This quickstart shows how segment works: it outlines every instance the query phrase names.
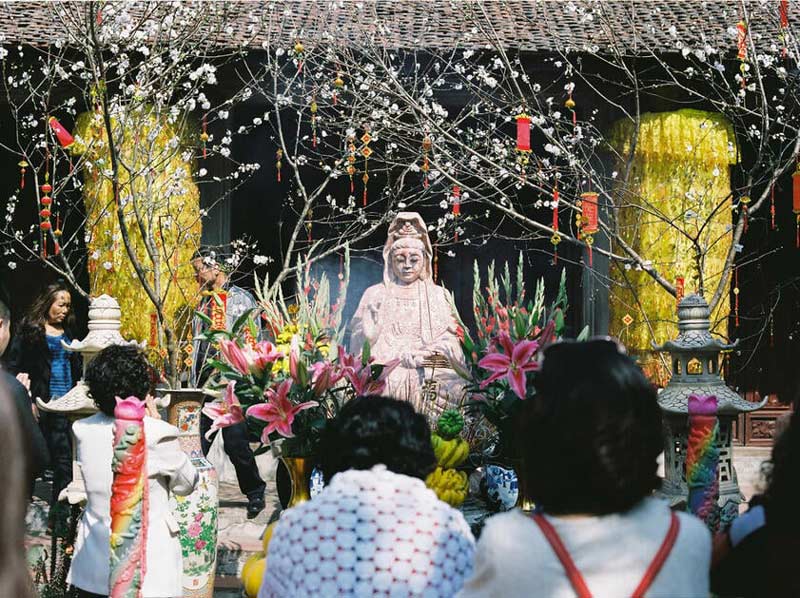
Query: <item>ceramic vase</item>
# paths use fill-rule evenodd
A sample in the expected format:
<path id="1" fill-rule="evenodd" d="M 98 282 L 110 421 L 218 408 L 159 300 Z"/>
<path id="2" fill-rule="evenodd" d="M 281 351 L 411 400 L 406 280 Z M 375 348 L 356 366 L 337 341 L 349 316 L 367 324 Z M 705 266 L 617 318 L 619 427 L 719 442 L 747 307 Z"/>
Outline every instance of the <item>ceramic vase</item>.
<path id="1" fill-rule="evenodd" d="M 183 598 L 212 598 L 216 571 L 218 512 L 218 483 L 216 471 L 203 454 L 200 439 L 200 418 L 204 395 L 202 391 L 193 389 L 170 390 L 169 422 L 178 428 L 181 448 L 189 457 L 199 475 L 198 485 L 191 494 L 184 497 L 172 496 L 170 501 L 173 514 L 179 525 L 183 560 Z"/>
<path id="2" fill-rule="evenodd" d="M 292 491 L 290 500 L 286 508 L 291 508 L 303 502 L 310 500 L 310 494 L 311 478 L 313 470 L 313 463 L 310 458 L 300 457 L 280 457 L 288 471 L 291 479 L 291 485 Z"/>

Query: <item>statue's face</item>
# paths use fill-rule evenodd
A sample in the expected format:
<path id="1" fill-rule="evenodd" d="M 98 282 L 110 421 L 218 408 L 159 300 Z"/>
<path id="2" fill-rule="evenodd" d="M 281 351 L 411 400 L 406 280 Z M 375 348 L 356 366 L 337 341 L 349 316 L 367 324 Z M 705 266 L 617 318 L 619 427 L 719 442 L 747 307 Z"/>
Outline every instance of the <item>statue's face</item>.
<path id="1" fill-rule="evenodd" d="M 410 284 L 414 282 L 419 278 L 423 268 L 424 258 L 422 251 L 415 248 L 397 248 L 392 253 L 392 268 L 397 278 L 404 284 Z"/>

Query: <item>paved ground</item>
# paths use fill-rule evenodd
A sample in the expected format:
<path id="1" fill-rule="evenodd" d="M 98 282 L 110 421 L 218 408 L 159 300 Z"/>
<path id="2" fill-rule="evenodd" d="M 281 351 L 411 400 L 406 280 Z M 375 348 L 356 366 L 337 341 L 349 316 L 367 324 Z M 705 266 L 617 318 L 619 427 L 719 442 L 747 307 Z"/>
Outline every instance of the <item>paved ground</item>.
<path id="1" fill-rule="evenodd" d="M 245 559 L 254 552 L 261 550 L 260 538 L 266 524 L 277 515 L 278 503 L 274 488 L 274 473 L 275 463 L 271 456 L 265 455 L 259 457 L 259 466 L 268 488 L 266 498 L 267 508 L 254 520 L 246 520 L 246 500 L 241 494 L 230 470 L 224 469 L 220 485 L 218 576 L 216 581 L 215 598 L 241 598 L 242 592 L 237 576 Z M 762 462 L 769 457 L 769 448 L 735 448 L 734 461 L 743 495 L 748 499 L 758 490 L 760 479 L 760 467 Z M 49 491 L 49 483 L 37 485 L 36 497 L 28 519 L 29 534 L 28 543 L 36 551 L 36 545 L 49 546 L 42 514 L 47 512 L 43 498 Z"/>

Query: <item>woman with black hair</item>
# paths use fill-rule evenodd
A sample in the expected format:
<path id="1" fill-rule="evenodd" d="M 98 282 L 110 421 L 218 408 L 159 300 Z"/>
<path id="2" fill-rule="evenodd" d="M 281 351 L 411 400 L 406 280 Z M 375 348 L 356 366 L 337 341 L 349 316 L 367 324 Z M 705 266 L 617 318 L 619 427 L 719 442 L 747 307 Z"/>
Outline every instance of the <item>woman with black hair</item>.
<path id="1" fill-rule="evenodd" d="M 800 411 L 796 398 L 789 425 L 778 437 L 773 448 L 771 460 L 762 468 L 767 487 L 764 493 L 751 499 L 749 510 L 734 521 L 729 529 L 717 535 L 714 544 L 714 565 L 711 576 L 711 586 L 714 594 L 721 597 L 800 596 L 800 580 L 793 569 L 797 564 L 800 553 L 800 514 L 798 514 L 797 501 L 800 496 Z"/>
<path id="2" fill-rule="evenodd" d="M 361 397 L 348 402 L 327 429 L 320 448 L 321 463 L 327 486 L 312 500 L 284 512 L 269 544 L 268 564 L 258 598 L 284 598 L 314 596 L 351 596 L 400 595 L 451 597 L 459 590 L 471 569 L 474 546 L 474 539 L 462 515 L 440 500 L 425 486 L 424 479 L 434 468 L 435 460 L 427 422 L 408 402 L 382 397 Z"/>
<path id="3" fill-rule="evenodd" d="M 523 460 L 522 487 L 538 508 L 531 517 L 517 510 L 493 517 L 487 523 L 477 547 L 474 575 L 459 596 L 466 598 L 531 596 L 564 597 L 610 596 L 691 597 L 708 595 L 708 569 L 710 557 L 710 534 L 701 522 L 690 514 L 671 512 L 666 503 L 650 496 L 659 484 L 656 459 L 662 449 L 661 416 L 654 389 L 631 359 L 622 353 L 614 341 L 598 340 L 583 343 L 569 342 L 554 344 L 545 350 L 542 367 L 534 382 L 537 394 L 525 403 L 517 435 Z"/>
<path id="4" fill-rule="evenodd" d="M 67 393 L 81 377 L 81 360 L 79 354 L 66 351 L 62 343 L 69 344 L 72 339 L 74 318 L 71 307 L 71 294 L 67 284 L 60 280 L 49 284 L 32 304 L 18 328 L 9 350 L 8 362 L 9 370 L 16 374 L 26 374 L 32 399 L 40 398 L 46 403 Z M 72 459 L 70 425 L 66 415 L 51 413 L 40 413 L 39 423 L 49 449 L 53 471 L 52 505 L 56 501 L 61 490 L 67 486 L 72 478 Z"/>

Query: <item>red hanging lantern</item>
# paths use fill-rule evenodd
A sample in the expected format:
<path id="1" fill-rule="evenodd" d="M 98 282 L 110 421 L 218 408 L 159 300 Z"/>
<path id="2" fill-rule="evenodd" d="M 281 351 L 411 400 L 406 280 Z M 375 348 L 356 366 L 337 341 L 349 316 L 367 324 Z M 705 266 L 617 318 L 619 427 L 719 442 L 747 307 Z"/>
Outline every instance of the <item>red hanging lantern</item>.
<path id="1" fill-rule="evenodd" d="M 676 288 L 676 302 L 679 303 L 684 298 L 685 294 L 685 280 L 682 276 L 676 278 L 676 282 L 675 286 Z"/>
<path id="2" fill-rule="evenodd" d="M 20 190 L 23 190 L 25 187 L 25 177 L 26 169 L 30 166 L 25 160 L 21 160 L 18 165 L 20 169 Z"/>
<path id="3" fill-rule="evenodd" d="M 51 116 L 48 120 L 49 125 L 62 148 L 67 149 L 74 143 L 74 138 L 61 124 L 56 118 Z"/>
<path id="4" fill-rule="evenodd" d="M 741 84 L 743 89 L 746 85 L 746 81 L 745 77 L 746 73 L 747 49 L 747 38 L 748 26 L 743 19 L 736 24 L 737 36 L 737 58 L 740 62 Z"/>
<path id="5" fill-rule="evenodd" d="M 796 246 L 800 249 L 800 164 L 799 162 L 797 168 L 793 175 L 793 212 L 796 216 Z"/>
<path id="6" fill-rule="evenodd" d="M 517 126 L 517 132 L 516 151 L 523 153 L 531 153 L 530 138 L 530 127 L 531 119 L 527 114 L 521 113 L 515 117 Z"/>
<path id="7" fill-rule="evenodd" d="M 787 39 L 787 31 L 789 24 L 788 12 L 789 6 L 788 0 L 779 0 L 780 26 L 781 30 L 780 37 L 783 45 L 782 52 L 782 56 L 784 59 L 788 56 Z"/>
<path id="8" fill-rule="evenodd" d="M 598 231 L 598 192 L 589 191 L 581 194 L 581 200 L 578 205 L 582 212 L 577 216 L 579 227 L 579 236 L 587 245 L 589 261 L 589 266 L 593 266 L 593 255 L 592 248 L 594 240 L 593 237 Z"/>
<path id="9" fill-rule="evenodd" d="M 559 233 L 559 214 L 558 210 L 559 198 L 559 192 L 556 184 L 553 189 L 553 197 L 552 201 L 553 211 L 553 219 L 552 224 L 553 234 L 551 238 L 551 243 L 554 249 L 554 264 L 557 264 L 558 256 L 557 249 L 562 239 Z"/>

